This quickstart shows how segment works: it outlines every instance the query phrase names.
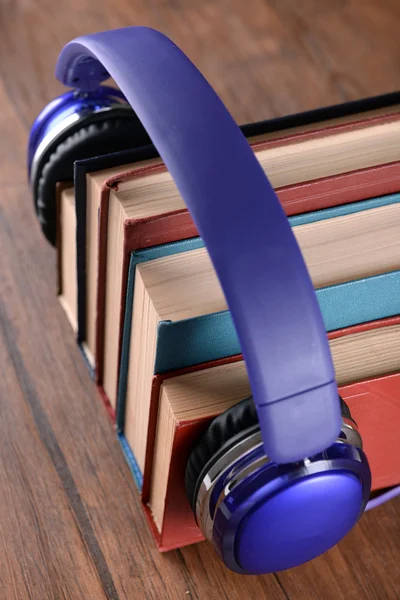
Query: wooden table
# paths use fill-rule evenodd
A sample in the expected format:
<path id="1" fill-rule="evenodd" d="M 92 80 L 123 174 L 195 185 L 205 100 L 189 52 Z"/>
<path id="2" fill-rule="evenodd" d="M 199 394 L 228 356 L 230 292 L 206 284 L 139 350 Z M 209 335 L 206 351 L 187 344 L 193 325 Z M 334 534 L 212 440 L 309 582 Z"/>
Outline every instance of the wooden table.
<path id="1" fill-rule="evenodd" d="M 161 555 L 156 550 L 140 509 L 138 496 L 109 421 L 75 343 L 71 329 L 55 296 L 55 255 L 40 234 L 26 182 L 25 157 L 28 130 L 33 119 L 48 101 L 64 90 L 53 75 L 57 55 L 65 42 L 79 34 L 134 24 L 150 25 L 166 33 L 187 53 L 214 86 L 238 122 L 247 122 L 398 89 L 400 76 L 399 0 L 213 0 L 69 0 L 1 0 L 0 5 L 0 281 L 0 440 L 0 598 L 5 600 L 90 599 L 267 599 L 398 599 L 400 595 L 400 498 L 366 515 L 347 538 L 323 557 L 291 571 L 263 577 L 238 577 L 222 567 L 208 543 Z"/>

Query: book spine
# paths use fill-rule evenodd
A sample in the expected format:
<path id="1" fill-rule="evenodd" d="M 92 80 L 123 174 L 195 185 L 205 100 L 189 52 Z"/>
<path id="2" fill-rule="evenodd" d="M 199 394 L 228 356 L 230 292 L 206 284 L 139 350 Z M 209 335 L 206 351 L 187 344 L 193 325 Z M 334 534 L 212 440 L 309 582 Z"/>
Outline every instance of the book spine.
<path id="1" fill-rule="evenodd" d="M 139 467 L 137 463 L 133 453 L 126 439 L 122 434 L 118 434 L 118 439 L 120 444 L 127 463 L 129 468 L 131 472 L 135 483 L 139 491 L 142 489 L 143 477 Z"/>
<path id="2" fill-rule="evenodd" d="M 121 357 L 118 381 L 118 387 L 116 413 L 116 424 L 117 432 L 122 433 L 124 429 L 125 413 L 125 402 L 127 387 L 127 383 L 129 364 L 129 355 L 131 331 L 133 307 L 133 296 L 135 275 L 137 263 L 133 254 L 129 266 L 127 282 L 126 307 L 124 315 L 124 324 L 123 328 L 124 336 L 121 352 Z"/>

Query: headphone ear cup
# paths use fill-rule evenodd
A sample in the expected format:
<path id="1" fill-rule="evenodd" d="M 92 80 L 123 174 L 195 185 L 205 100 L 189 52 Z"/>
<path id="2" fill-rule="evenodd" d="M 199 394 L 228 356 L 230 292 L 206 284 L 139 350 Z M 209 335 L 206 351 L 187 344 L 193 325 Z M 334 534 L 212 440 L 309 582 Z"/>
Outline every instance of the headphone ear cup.
<path id="1" fill-rule="evenodd" d="M 249 397 L 241 401 L 216 417 L 210 424 L 190 454 L 185 473 L 185 485 L 186 493 L 193 511 L 195 512 L 197 495 L 202 481 L 206 474 L 217 460 L 232 447 L 259 429 L 259 423 L 253 399 Z M 349 408 L 343 399 L 339 396 L 342 417 L 353 420 Z"/>
<path id="2" fill-rule="evenodd" d="M 40 225 L 45 236 L 53 246 L 56 241 L 56 183 L 64 181 L 72 181 L 74 174 L 74 161 L 80 160 L 150 144 L 151 141 L 137 117 L 132 113 L 132 117 L 126 118 L 109 116 L 106 120 L 96 122 L 83 126 L 49 150 L 47 160 L 40 170 L 33 185 L 34 203 Z"/>

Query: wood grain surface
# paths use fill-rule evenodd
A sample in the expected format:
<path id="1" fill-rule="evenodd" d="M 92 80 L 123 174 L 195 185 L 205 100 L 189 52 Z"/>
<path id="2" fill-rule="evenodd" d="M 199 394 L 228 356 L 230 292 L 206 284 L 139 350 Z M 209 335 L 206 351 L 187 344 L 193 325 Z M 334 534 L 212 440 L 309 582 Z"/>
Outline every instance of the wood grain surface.
<path id="1" fill-rule="evenodd" d="M 50 0 L 0 0 L 0 297 L 0 600 L 106 599 L 244 599 L 303 600 L 399 599 L 400 595 L 400 498 L 364 516 L 357 527 L 336 548 L 311 563 L 287 572 L 261 577 L 239 577 L 224 569 L 207 543 L 162 555 L 156 551 L 139 506 L 138 496 L 106 414 L 74 341 L 73 334 L 55 295 L 55 254 L 42 237 L 35 218 L 26 179 L 25 153 L 29 125 L 44 105 L 63 90 L 53 75 L 56 58 L 64 43 L 79 34 L 134 24 L 153 26 L 170 36 L 202 70 L 239 123 L 257 120 L 398 89 L 400 76 L 399 0 L 115 0 L 72 0 L 65 2 Z"/>

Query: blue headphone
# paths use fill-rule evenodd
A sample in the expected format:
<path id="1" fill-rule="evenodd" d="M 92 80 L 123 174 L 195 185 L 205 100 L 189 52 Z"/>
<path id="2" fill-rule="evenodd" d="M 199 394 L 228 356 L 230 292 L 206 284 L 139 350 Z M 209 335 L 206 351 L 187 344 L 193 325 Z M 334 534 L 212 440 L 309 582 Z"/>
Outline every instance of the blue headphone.
<path id="1" fill-rule="evenodd" d="M 51 103 L 38 118 L 32 130 L 29 145 L 29 173 L 35 201 L 44 231 L 52 238 L 50 222 L 54 215 L 46 206 L 47 172 L 53 170 L 54 156 L 76 146 L 81 134 L 84 146 L 91 126 L 99 127 L 113 119 L 125 123 L 116 127 L 116 138 L 129 121 L 126 144 L 146 143 L 148 134 L 170 172 L 205 243 L 222 286 L 239 337 L 253 395 L 216 418 L 194 448 L 187 464 L 185 482 L 187 494 L 198 524 L 206 538 L 210 540 L 226 566 L 239 573 L 259 574 L 286 569 L 306 562 L 328 550 L 350 531 L 364 511 L 370 493 L 371 475 L 360 436 L 348 409 L 339 397 L 327 337 L 311 281 L 298 246 L 279 201 L 241 131 L 209 84 L 184 54 L 166 36 L 148 28 L 132 27 L 80 37 L 64 46 L 55 71 L 58 79 L 74 89 Z M 100 84 L 111 75 L 125 95 Z M 56 171 L 50 178 L 52 184 L 60 174 Z"/>

